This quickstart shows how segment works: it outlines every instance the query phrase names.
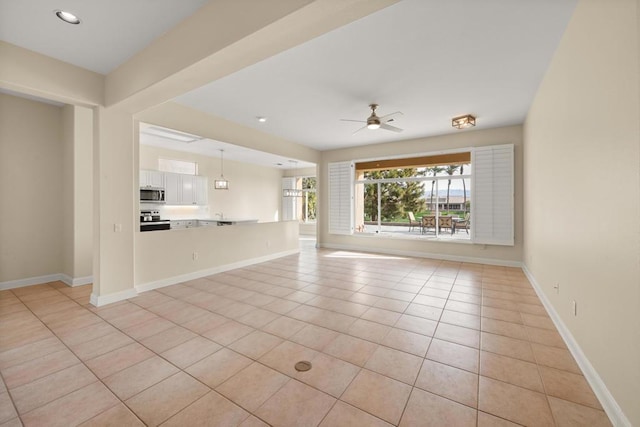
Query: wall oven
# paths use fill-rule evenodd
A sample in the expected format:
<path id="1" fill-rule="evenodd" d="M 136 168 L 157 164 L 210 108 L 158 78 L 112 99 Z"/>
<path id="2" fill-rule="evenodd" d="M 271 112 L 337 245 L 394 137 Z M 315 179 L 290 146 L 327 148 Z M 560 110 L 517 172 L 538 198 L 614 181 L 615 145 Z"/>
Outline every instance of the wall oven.
<path id="1" fill-rule="evenodd" d="M 162 188 L 158 188 L 144 187 L 140 189 L 140 202 L 145 203 L 158 203 L 160 204 L 165 203 L 165 190 Z"/>

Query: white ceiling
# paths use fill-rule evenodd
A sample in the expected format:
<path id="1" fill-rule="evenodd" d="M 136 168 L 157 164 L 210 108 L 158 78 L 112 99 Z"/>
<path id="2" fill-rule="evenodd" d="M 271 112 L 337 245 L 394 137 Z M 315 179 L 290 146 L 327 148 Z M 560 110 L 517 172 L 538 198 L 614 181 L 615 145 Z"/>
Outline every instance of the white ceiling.
<path id="1" fill-rule="evenodd" d="M 477 129 L 496 127 L 522 123 L 575 6 L 577 0 L 403 0 L 396 4 L 177 98 L 178 102 L 319 150 L 323 150 L 456 132 L 451 126 L 451 117 L 469 113 L 477 116 Z M 392 124 L 405 130 L 399 134 L 383 130 L 365 130 L 353 135 L 360 123 L 340 122 L 340 118 L 365 120 L 369 113 L 369 103 L 379 103 L 379 116 L 401 110 L 404 114 Z M 267 123 L 258 123 L 256 116 L 268 117 Z"/>
<path id="2" fill-rule="evenodd" d="M 205 4 L 206 0 L 0 0 L 0 40 L 103 74 L 107 74 Z M 55 10 L 62 10 L 74 13 L 82 20 L 80 25 L 72 25 L 65 23 L 56 17 Z"/>
<path id="3" fill-rule="evenodd" d="M 478 117 L 476 130 L 522 123 L 578 0 L 403 0 L 396 4 L 177 98 L 177 102 L 274 135 L 321 150 L 459 132 L 451 127 L 451 117 L 469 113 Z M 108 73 L 204 4 L 207 0 L 0 0 L 0 39 L 100 73 Z M 365 130 L 353 135 L 360 123 L 340 122 L 341 118 L 366 120 L 371 102 L 379 103 L 379 115 L 403 111 L 393 124 L 405 130 L 400 134 L 379 130 Z M 53 15 L 56 9 L 70 10 L 84 21 L 76 26 L 63 23 Z M 267 123 L 258 123 L 256 116 L 267 116 Z M 217 142 L 202 151 L 215 152 Z"/>

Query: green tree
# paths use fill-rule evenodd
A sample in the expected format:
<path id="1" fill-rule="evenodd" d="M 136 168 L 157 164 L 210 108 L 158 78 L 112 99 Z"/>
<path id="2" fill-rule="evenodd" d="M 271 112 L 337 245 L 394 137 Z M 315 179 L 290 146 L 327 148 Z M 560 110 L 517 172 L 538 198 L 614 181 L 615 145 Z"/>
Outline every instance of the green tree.
<path id="1" fill-rule="evenodd" d="M 302 189 L 307 190 L 303 196 L 302 201 L 303 205 L 302 207 L 303 215 L 306 215 L 305 221 L 314 220 L 316 219 L 317 196 L 316 191 L 316 177 L 303 177 L 302 180 Z"/>
<path id="2" fill-rule="evenodd" d="M 424 184 L 420 182 L 392 182 L 388 183 L 370 184 L 365 185 L 364 204 L 365 217 L 373 221 L 378 221 L 378 185 L 380 185 L 381 209 L 380 215 L 382 220 L 387 221 L 391 221 L 406 216 L 406 211 L 411 211 L 418 212 L 424 209 L 424 199 L 422 198 L 424 190 Z M 364 178 L 370 180 L 414 177 L 419 176 L 425 172 L 414 168 L 399 169 L 365 172 Z"/>
<path id="3" fill-rule="evenodd" d="M 463 188 L 463 202 L 464 210 L 466 213 L 467 209 L 467 202 L 466 187 L 466 183 L 464 179 L 462 180 Z M 460 165 L 460 175 L 463 175 L 464 173 L 464 164 Z"/>
<path id="4" fill-rule="evenodd" d="M 427 168 L 427 173 L 431 172 L 434 177 L 439 173 L 445 171 L 444 167 L 440 166 L 435 166 Z M 432 180 L 431 183 L 430 203 L 429 205 L 431 210 L 435 210 L 433 202 L 434 192 L 435 180 Z"/>
<path id="5" fill-rule="evenodd" d="M 455 174 L 455 172 L 457 172 L 460 167 L 459 165 L 449 165 L 445 167 L 444 171 L 447 175 L 451 176 Z M 446 202 L 447 210 L 450 210 L 449 202 L 450 194 L 451 179 L 448 179 L 447 191 Z"/>

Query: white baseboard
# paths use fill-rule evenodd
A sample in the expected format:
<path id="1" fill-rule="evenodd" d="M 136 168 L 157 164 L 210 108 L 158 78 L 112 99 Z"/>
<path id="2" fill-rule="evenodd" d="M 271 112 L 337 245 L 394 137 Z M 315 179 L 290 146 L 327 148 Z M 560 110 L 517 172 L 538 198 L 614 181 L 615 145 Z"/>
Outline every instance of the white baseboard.
<path id="1" fill-rule="evenodd" d="M 95 306 L 98 307 L 128 299 L 137 296 L 138 292 L 134 289 L 129 289 L 107 295 L 99 296 L 94 293 L 90 294 L 90 303 Z"/>
<path id="2" fill-rule="evenodd" d="M 134 288 L 139 292 L 144 292 L 196 279 L 247 266 L 264 262 L 294 254 L 299 253 L 299 249 L 293 249 L 295 250 L 284 251 L 260 257 L 248 259 L 229 264 L 214 267 L 159 280 L 138 285 Z"/>
<path id="3" fill-rule="evenodd" d="M 15 280 L 0 282 L 0 290 L 5 290 L 29 286 L 47 283 L 57 281 L 61 281 L 70 286 L 78 286 L 90 283 L 92 283 L 93 279 L 92 276 L 81 277 L 79 278 L 74 278 L 62 273 L 57 273 L 55 274 L 47 275 L 27 278 Z"/>
<path id="4" fill-rule="evenodd" d="M 64 282 L 66 284 L 71 287 L 79 286 L 88 284 L 93 282 L 93 278 L 92 276 L 88 276 L 76 278 L 72 278 L 72 277 L 65 274 L 60 274 L 61 278 L 60 280 Z"/>
<path id="5" fill-rule="evenodd" d="M 522 267 L 522 263 L 519 261 L 504 260 L 488 258 L 483 258 L 434 253 L 415 251 L 408 251 L 391 249 L 373 248 L 365 246 L 353 245 L 343 245 L 322 243 L 319 247 L 330 249 L 354 251 L 370 253 L 386 254 L 390 255 L 405 256 L 421 258 L 429 258 L 450 261 L 474 263 L 513 267 Z"/>
<path id="6" fill-rule="evenodd" d="M 614 398 L 597 372 L 591 364 L 572 334 L 561 318 L 535 278 L 524 263 L 522 267 L 524 272 L 550 316 L 552 320 L 590 385 L 613 425 L 623 427 L 632 427 L 632 425 Z"/>

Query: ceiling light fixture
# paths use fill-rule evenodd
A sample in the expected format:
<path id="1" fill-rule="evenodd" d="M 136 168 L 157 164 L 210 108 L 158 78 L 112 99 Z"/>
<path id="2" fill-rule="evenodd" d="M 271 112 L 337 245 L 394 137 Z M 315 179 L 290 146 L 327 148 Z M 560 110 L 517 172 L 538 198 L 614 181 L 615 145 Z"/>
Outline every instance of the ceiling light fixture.
<path id="1" fill-rule="evenodd" d="M 261 116 L 257 117 L 257 120 L 262 123 L 266 122 L 267 120 L 267 118 L 265 117 L 259 117 Z"/>
<path id="2" fill-rule="evenodd" d="M 141 128 L 141 133 L 148 135 L 159 137 L 185 143 L 190 143 L 204 139 L 198 136 L 170 129 L 153 126 L 148 126 L 150 127 Z"/>
<path id="3" fill-rule="evenodd" d="M 229 188 L 229 181 L 224 178 L 223 171 L 223 156 L 224 150 L 220 148 L 221 155 L 220 160 L 221 158 L 221 172 L 220 179 L 214 181 L 214 188 L 218 190 L 228 190 Z"/>
<path id="4" fill-rule="evenodd" d="M 473 116 L 469 114 L 461 116 L 452 119 L 452 127 L 454 127 L 458 129 L 462 129 L 475 126 L 476 124 L 476 118 Z"/>
<path id="5" fill-rule="evenodd" d="M 56 10 L 55 13 L 58 18 L 67 23 L 75 25 L 80 24 L 80 19 L 74 14 L 70 12 L 60 10 Z"/>

